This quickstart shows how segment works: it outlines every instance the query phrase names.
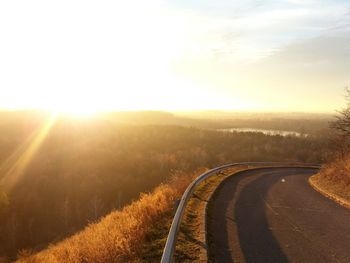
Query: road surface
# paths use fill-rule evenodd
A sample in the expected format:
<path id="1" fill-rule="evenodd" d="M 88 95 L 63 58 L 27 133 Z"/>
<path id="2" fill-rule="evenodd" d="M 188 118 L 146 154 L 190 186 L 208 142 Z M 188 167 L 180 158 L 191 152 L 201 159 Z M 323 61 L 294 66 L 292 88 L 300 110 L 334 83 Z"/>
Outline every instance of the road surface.
<path id="1" fill-rule="evenodd" d="M 212 206 L 208 216 L 208 231 L 210 240 L 209 258 L 215 262 L 350 262 L 350 210 L 342 207 L 318 193 L 308 183 L 308 178 L 318 170 L 299 168 L 266 168 L 242 172 L 227 179 L 219 190 L 217 195 L 212 201 Z"/>

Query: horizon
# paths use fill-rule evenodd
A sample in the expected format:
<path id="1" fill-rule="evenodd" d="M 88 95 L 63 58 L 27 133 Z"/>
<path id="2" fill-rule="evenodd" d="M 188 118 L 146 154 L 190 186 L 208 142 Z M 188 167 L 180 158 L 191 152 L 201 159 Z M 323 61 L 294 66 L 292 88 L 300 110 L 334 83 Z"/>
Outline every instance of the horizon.
<path id="1" fill-rule="evenodd" d="M 295 110 L 287 111 L 288 110 L 282 111 L 277 110 L 273 111 L 245 110 L 225 109 L 193 109 L 169 110 L 153 109 L 137 110 L 98 110 L 91 112 L 72 112 L 68 110 L 54 110 L 47 108 L 0 108 L 0 113 L 13 112 L 40 112 L 53 113 L 65 115 L 81 115 L 83 116 L 96 115 L 108 113 L 143 113 L 147 112 L 162 113 L 170 113 L 176 115 L 198 113 L 213 113 L 236 114 L 295 114 L 318 115 L 327 115 L 335 114 L 339 111 L 336 109 L 332 111 L 299 111 Z"/>

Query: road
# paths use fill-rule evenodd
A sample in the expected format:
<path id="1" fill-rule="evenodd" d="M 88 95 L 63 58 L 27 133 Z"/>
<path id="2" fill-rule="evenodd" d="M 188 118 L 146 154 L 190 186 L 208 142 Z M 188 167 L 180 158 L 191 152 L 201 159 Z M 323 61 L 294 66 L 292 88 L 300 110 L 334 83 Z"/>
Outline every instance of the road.
<path id="1" fill-rule="evenodd" d="M 208 231 L 211 244 L 209 251 L 209 258 L 216 262 L 346 262 L 350 262 L 350 210 L 342 207 L 318 193 L 308 183 L 308 179 L 316 170 L 301 168 L 267 168 L 247 171 L 232 176 L 225 181 L 212 201 L 212 205 L 208 215 Z"/>

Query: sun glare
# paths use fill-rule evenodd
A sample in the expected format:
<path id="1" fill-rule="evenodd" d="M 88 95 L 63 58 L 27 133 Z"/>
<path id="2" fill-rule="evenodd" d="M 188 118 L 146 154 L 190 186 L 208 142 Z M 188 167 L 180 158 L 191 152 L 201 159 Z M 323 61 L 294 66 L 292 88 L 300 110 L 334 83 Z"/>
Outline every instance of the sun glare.
<path id="1" fill-rule="evenodd" d="M 45 140 L 49 133 L 52 127 L 55 123 L 57 118 L 57 114 L 53 113 L 47 121 L 35 132 L 28 138 L 27 142 L 22 145 L 4 162 L 0 168 L 4 172 L 4 176 L 0 179 L 0 184 L 4 186 L 7 191 L 9 191 L 13 188 L 23 175 L 25 171 L 42 144 Z"/>
<path id="2" fill-rule="evenodd" d="M 82 118 L 86 118 L 90 117 L 103 110 L 102 109 L 101 106 L 97 105 L 92 100 L 84 101 L 82 99 L 74 98 L 76 97 L 71 97 L 71 98 L 64 101 L 60 101 L 60 100 L 55 101 L 54 105 L 48 108 L 52 111 L 59 115 L 67 115 L 71 117 Z"/>
<path id="3" fill-rule="evenodd" d="M 86 108 L 77 106 L 78 107 L 66 108 L 59 108 L 54 109 L 54 112 L 59 115 L 69 115 L 70 117 L 83 118 L 87 118 L 92 116 L 99 112 L 98 110 L 90 108 Z"/>

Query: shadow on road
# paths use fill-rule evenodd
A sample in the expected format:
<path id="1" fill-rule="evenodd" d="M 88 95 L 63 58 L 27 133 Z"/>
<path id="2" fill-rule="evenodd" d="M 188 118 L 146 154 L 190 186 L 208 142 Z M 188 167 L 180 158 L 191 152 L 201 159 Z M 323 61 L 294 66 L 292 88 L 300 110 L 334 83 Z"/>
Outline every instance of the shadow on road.
<path id="1" fill-rule="evenodd" d="M 229 178 L 218 188 L 217 195 L 210 204 L 210 216 L 208 213 L 208 227 L 207 231 L 209 243 L 209 262 L 283 262 L 290 262 L 285 252 L 285 248 L 280 246 L 279 242 L 275 236 L 275 231 L 280 232 L 279 227 L 285 227 L 290 225 L 283 223 L 283 216 L 278 214 L 273 205 L 268 203 L 268 193 L 276 183 L 290 176 L 303 175 L 311 175 L 310 169 L 290 168 L 270 169 L 272 168 L 262 168 L 249 171 L 240 172 Z M 288 182 L 297 182 L 293 176 L 293 180 L 287 179 Z M 283 190 L 280 196 L 279 198 L 283 196 Z M 271 228 L 272 224 L 276 229 Z"/>
<path id="2" fill-rule="evenodd" d="M 291 261 L 296 262 L 349 262 L 349 210 L 345 209 L 313 190 L 307 183 L 309 176 L 315 174 L 316 170 L 300 168 L 272 169 L 246 171 L 228 178 L 219 188 L 209 206 L 210 213 L 207 214 L 208 226 L 207 233 L 209 237 L 209 262 L 287 262 Z"/>
<path id="3" fill-rule="evenodd" d="M 266 198 L 269 188 L 275 183 L 281 179 L 280 176 L 274 176 L 270 174 L 268 175 L 262 175 L 244 187 L 239 196 L 235 206 L 235 217 L 240 244 L 242 251 L 247 262 L 288 262 L 288 260 L 274 236 L 270 228 L 267 218 L 267 209 Z"/>

